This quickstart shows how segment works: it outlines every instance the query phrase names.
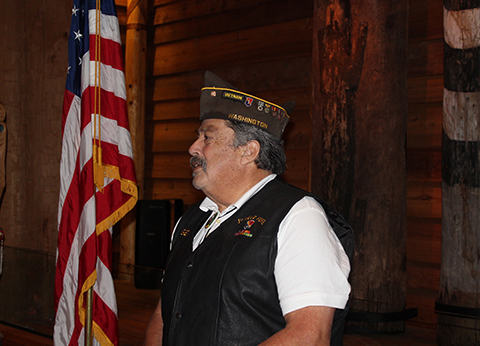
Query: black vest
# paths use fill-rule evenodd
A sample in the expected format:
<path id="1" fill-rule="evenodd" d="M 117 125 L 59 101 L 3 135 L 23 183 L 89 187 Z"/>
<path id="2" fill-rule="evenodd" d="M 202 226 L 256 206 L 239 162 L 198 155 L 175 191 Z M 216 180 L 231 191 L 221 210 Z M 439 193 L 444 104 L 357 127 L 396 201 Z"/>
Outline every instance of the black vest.
<path id="1" fill-rule="evenodd" d="M 280 307 L 274 275 L 274 266 L 277 253 L 277 234 L 279 225 L 293 205 L 309 193 L 284 183 L 278 178 L 269 183 L 223 223 L 192 252 L 193 238 L 210 214 L 202 212 L 196 204 L 185 213 L 177 227 L 166 269 L 162 290 L 162 312 L 164 323 L 163 346 L 188 346 L 233 345 L 238 346 L 257 345 L 285 327 L 285 321 Z M 321 203 L 327 214 L 330 223 L 337 234 L 350 258 L 353 251 L 353 232 L 344 219 L 323 201 L 315 197 Z M 341 345 L 343 326 L 346 310 L 337 310 L 332 331 L 332 344 Z"/>

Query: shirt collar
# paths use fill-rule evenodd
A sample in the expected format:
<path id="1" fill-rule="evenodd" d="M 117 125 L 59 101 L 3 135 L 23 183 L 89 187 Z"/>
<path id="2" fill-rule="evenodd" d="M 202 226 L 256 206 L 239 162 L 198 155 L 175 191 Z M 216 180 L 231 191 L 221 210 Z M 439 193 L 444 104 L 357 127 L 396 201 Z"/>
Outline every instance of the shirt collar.
<path id="1" fill-rule="evenodd" d="M 239 200 L 232 204 L 227 207 L 220 215 L 221 216 L 231 212 L 233 209 L 240 208 L 255 194 L 271 181 L 278 175 L 274 174 L 271 174 L 266 177 L 260 181 L 245 193 Z M 213 202 L 210 198 L 206 197 L 202 202 L 199 207 L 204 212 L 210 211 L 219 212 L 217 204 Z"/>

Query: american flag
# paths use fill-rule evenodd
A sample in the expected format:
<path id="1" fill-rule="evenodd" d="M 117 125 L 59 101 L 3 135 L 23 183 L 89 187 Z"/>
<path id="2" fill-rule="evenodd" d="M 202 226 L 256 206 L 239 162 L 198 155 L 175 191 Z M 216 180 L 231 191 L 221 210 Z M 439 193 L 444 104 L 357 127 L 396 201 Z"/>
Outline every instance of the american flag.
<path id="1" fill-rule="evenodd" d="M 112 226 L 134 207 L 137 200 L 137 190 L 130 134 L 128 124 L 124 70 L 119 27 L 114 0 L 73 0 L 72 16 L 68 47 L 68 71 L 64 99 L 62 123 L 62 153 L 60 169 L 61 180 L 58 219 L 59 227 L 55 287 L 55 310 L 54 345 L 83 345 L 85 339 L 86 293 L 93 286 L 93 324 L 94 345 L 118 345 L 118 329 L 117 308 L 111 269 L 111 248 Z"/>

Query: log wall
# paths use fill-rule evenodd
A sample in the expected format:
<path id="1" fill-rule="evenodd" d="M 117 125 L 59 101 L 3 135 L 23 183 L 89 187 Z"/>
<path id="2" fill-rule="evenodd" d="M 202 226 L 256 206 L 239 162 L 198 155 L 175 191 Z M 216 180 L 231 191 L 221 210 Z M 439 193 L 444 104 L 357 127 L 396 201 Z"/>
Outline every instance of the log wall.
<path id="1" fill-rule="evenodd" d="M 409 37 L 408 96 L 409 104 L 407 128 L 407 306 L 418 308 L 418 317 L 409 322 L 420 325 L 433 327 L 437 324 L 434 309 L 435 300 L 438 296 L 440 272 L 441 242 L 441 179 L 441 166 L 443 79 L 443 4 L 442 0 L 425 0 L 417 1 L 411 0 L 409 4 Z"/>

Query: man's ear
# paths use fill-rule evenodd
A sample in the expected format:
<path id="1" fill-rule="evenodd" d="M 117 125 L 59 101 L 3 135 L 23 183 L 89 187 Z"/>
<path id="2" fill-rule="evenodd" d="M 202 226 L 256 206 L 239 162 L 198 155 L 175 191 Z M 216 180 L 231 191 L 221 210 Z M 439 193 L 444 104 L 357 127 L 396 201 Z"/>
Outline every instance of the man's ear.
<path id="1" fill-rule="evenodd" d="M 260 145 L 258 141 L 254 140 L 252 140 L 248 142 L 241 148 L 243 149 L 242 158 L 241 160 L 243 164 L 247 164 L 255 162 L 259 154 L 260 149 Z"/>

